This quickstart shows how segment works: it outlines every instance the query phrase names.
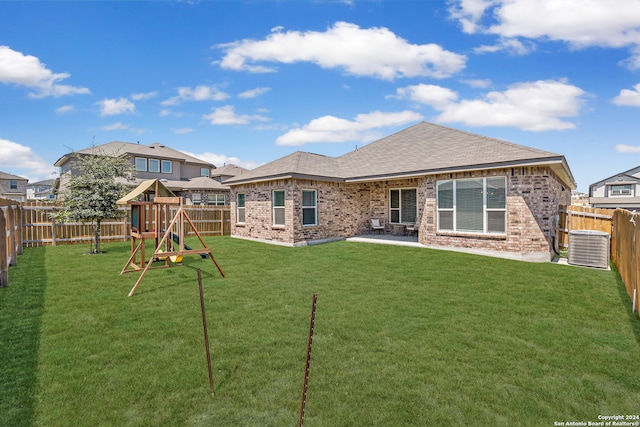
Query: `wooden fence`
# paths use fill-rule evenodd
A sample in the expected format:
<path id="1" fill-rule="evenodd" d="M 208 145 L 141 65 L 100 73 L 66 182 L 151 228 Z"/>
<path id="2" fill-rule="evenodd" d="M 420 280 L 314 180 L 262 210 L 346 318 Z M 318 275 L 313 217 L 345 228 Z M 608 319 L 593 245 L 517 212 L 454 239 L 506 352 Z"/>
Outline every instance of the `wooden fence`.
<path id="1" fill-rule="evenodd" d="M 17 261 L 18 255 L 22 253 L 22 212 L 20 204 L 17 202 L 5 199 L 0 199 L 0 287 L 4 287 L 8 285 L 8 267 L 17 265 Z"/>
<path id="2" fill-rule="evenodd" d="M 639 233 L 640 219 L 640 214 L 636 214 L 626 210 L 620 209 L 614 210 L 613 220 L 614 224 L 612 236 L 612 260 L 618 271 L 628 293 L 632 301 L 634 311 L 638 311 L 640 304 L 640 237 Z"/>
<path id="3" fill-rule="evenodd" d="M 39 202 L 27 202 L 22 205 L 23 219 L 23 244 L 27 247 L 88 243 L 94 238 L 93 225 L 89 223 L 61 223 L 54 220 L 50 214 L 62 208 L 58 205 Z M 230 235 L 230 211 L 228 206 L 190 206 L 184 207 L 201 235 Z M 129 207 L 121 207 L 121 218 L 101 221 L 101 241 L 125 241 L 129 238 L 130 222 Z M 195 235 L 189 224 L 185 224 L 185 236 Z M 174 215 L 178 208 L 172 207 L 169 215 Z"/>
<path id="4" fill-rule="evenodd" d="M 558 247 L 568 249 L 569 233 L 572 230 L 593 230 L 606 232 L 611 235 L 612 231 L 612 223 L 614 210 L 610 209 L 599 209 L 582 206 L 560 206 L 559 215 L 559 219 L 557 231 L 558 239 Z"/>

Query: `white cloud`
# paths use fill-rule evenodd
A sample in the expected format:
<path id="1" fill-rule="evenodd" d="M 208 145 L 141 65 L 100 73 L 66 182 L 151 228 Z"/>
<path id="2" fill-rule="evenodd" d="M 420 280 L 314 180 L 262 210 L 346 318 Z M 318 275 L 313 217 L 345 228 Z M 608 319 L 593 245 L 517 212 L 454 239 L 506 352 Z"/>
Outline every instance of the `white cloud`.
<path id="1" fill-rule="evenodd" d="M 214 125 L 228 125 L 239 124 L 244 125 L 249 124 L 254 121 L 268 121 L 269 119 L 263 116 L 257 115 L 240 115 L 235 112 L 235 108 L 230 105 L 212 109 L 211 114 L 203 115 L 203 119 L 207 120 Z"/>
<path id="2" fill-rule="evenodd" d="M 75 109 L 74 105 L 66 105 L 60 107 L 55 110 L 57 114 L 65 114 L 74 111 Z"/>
<path id="3" fill-rule="evenodd" d="M 126 130 L 139 135 L 147 132 L 147 130 L 146 129 L 131 127 L 131 126 L 127 124 L 123 124 L 122 122 L 116 122 L 112 124 L 100 127 L 100 130 L 107 131 L 109 131 Z"/>
<path id="4" fill-rule="evenodd" d="M 582 48 L 594 46 L 618 48 L 627 47 L 632 49 L 632 57 L 623 64 L 633 69 L 640 69 L 640 1 L 635 0 L 568 0 L 451 0 L 450 15 L 461 23 L 463 31 L 470 33 L 485 33 L 497 35 L 504 39 L 526 38 L 530 39 L 564 41 L 574 48 Z"/>
<path id="5" fill-rule="evenodd" d="M 225 154 L 218 154 L 207 152 L 197 154 L 196 153 L 184 152 L 189 155 L 200 159 L 208 162 L 218 167 L 221 167 L 225 165 L 232 164 L 248 169 L 253 169 L 263 164 L 250 160 L 242 160 L 236 157 L 224 155 Z"/>
<path id="6" fill-rule="evenodd" d="M 466 84 L 474 88 L 486 88 L 492 86 L 493 82 L 489 79 L 470 79 L 468 80 L 462 80 L 461 82 Z"/>
<path id="7" fill-rule="evenodd" d="M 514 56 L 521 56 L 526 55 L 534 51 L 536 47 L 532 42 L 525 42 L 515 39 L 500 39 L 497 44 L 491 45 L 483 45 L 474 49 L 474 52 L 479 54 L 486 53 L 492 53 L 502 51 L 504 51 Z"/>
<path id="8" fill-rule="evenodd" d="M 360 114 L 353 120 L 342 119 L 334 116 L 324 116 L 313 120 L 300 128 L 294 129 L 277 138 L 276 145 L 287 146 L 299 146 L 310 143 L 338 143 L 350 141 L 369 141 L 378 137 L 377 129 L 394 126 L 399 126 L 424 119 L 421 115 L 415 112 L 407 111 L 388 113 L 377 111 L 366 114 Z"/>
<path id="9" fill-rule="evenodd" d="M 135 105 L 127 99 L 122 97 L 118 99 L 105 99 L 96 103 L 97 106 L 98 104 L 101 108 L 101 116 L 117 115 L 127 113 L 135 113 L 136 111 Z"/>
<path id="10" fill-rule="evenodd" d="M 504 92 L 490 91 L 482 99 L 466 100 L 458 100 L 458 95 L 449 89 L 425 84 L 398 89 L 397 96 L 426 104 L 441 112 L 436 121 L 447 123 L 463 123 L 473 126 L 508 126 L 530 131 L 539 131 L 573 129 L 576 127 L 574 123 L 561 118 L 578 116 L 585 92 L 581 89 L 562 81 L 547 80 L 541 81 L 519 83 L 512 85 Z"/>
<path id="11" fill-rule="evenodd" d="M 188 87 L 178 87 L 178 95 L 161 102 L 161 105 L 168 106 L 177 105 L 186 101 L 221 101 L 230 98 L 228 94 L 220 90 L 217 85 L 212 85 L 208 86 L 204 85 L 199 85 L 194 88 Z"/>
<path id="12" fill-rule="evenodd" d="M 619 95 L 615 97 L 612 101 L 615 104 L 621 106 L 631 106 L 640 107 L 640 83 L 633 86 L 633 90 L 625 89 L 621 90 Z"/>
<path id="13" fill-rule="evenodd" d="M 156 91 L 152 91 L 154 92 L 140 93 L 132 94 L 130 98 L 136 101 L 141 101 L 151 99 L 157 96 L 158 92 Z"/>
<path id="14" fill-rule="evenodd" d="M 617 152 L 624 153 L 640 153 L 640 146 L 633 146 L 622 144 L 617 144 L 615 148 Z"/>
<path id="15" fill-rule="evenodd" d="M 52 177 L 57 172 L 57 168 L 41 159 L 31 148 L 9 140 L 0 138 L 0 169 L 10 168 L 12 169 L 19 168 L 28 172 L 29 175 L 33 174 L 38 177 L 38 180 Z"/>
<path id="16" fill-rule="evenodd" d="M 254 40 L 246 39 L 216 46 L 225 50 L 225 55 L 219 63 L 222 68 L 241 71 L 258 72 L 274 72 L 274 68 L 254 63 L 269 62 L 289 64 L 297 62 L 310 62 L 327 69 L 342 68 L 352 75 L 372 77 L 389 80 L 402 77 L 425 77 L 446 78 L 464 69 L 466 60 L 465 56 L 448 51 L 435 44 L 418 45 L 409 43 L 384 27 L 378 27 L 363 29 L 354 24 L 338 22 L 324 32 L 309 31 L 305 32 L 293 31 L 283 32 L 281 28 L 274 29 L 272 34 L 262 40 Z"/>
<path id="17" fill-rule="evenodd" d="M 406 99 L 424 104 L 430 105 L 437 109 L 441 109 L 456 101 L 458 96 L 457 93 L 450 89 L 439 86 L 426 84 L 420 84 L 402 88 L 398 88 L 396 92 L 396 97 L 400 99 Z"/>
<path id="18" fill-rule="evenodd" d="M 172 128 L 170 129 L 173 133 L 178 134 L 185 134 L 190 133 L 194 131 L 194 129 L 190 128 Z"/>
<path id="19" fill-rule="evenodd" d="M 254 89 L 243 92 L 239 94 L 238 95 L 239 98 L 254 98 L 263 94 L 271 90 L 267 87 L 260 87 Z"/>
<path id="20" fill-rule="evenodd" d="M 50 70 L 35 56 L 27 55 L 13 50 L 7 46 L 0 46 L 0 83 L 14 84 L 31 88 L 35 90 L 29 94 L 30 97 L 37 98 L 41 98 L 49 96 L 60 97 L 58 96 L 81 94 L 89 94 L 90 92 L 88 88 L 57 84 L 60 81 L 70 77 L 70 73 L 54 73 Z"/>

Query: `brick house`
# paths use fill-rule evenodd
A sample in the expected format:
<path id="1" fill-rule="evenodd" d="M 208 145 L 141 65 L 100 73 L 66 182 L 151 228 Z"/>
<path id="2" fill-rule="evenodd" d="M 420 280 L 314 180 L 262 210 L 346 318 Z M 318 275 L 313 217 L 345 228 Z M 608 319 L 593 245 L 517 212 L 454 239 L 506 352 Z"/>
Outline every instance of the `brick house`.
<path id="1" fill-rule="evenodd" d="M 558 206 L 570 204 L 575 182 L 564 156 L 429 123 L 423 122 L 336 158 L 298 151 L 224 182 L 231 187 L 231 236 L 294 246 L 330 241 L 371 233 L 371 218 L 380 218 L 388 234 L 405 225 L 418 223 L 418 242 L 427 246 L 475 251 L 522 260 L 548 261 L 552 255 Z"/>

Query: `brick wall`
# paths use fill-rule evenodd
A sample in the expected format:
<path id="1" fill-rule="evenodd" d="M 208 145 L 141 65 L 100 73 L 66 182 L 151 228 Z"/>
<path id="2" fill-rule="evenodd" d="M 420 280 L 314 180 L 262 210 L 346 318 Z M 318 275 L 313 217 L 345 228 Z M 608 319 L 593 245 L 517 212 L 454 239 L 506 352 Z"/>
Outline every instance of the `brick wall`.
<path id="1" fill-rule="evenodd" d="M 565 189 L 552 171 L 548 168 L 539 168 L 511 168 L 500 170 L 467 172 L 463 173 L 431 176 L 427 178 L 425 214 L 422 219 L 419 235 L 420 242 L 427 245 L 512 252 L 523 254 L 552 254 L 552 237 L 555 233 L 555 216 L 560 205 L 570 202 L 570 189 Z M 472 234 L 445 232 L 437 231 L 436 181 L 440 180 L 478 177 L 507 176 L 507 232 L 505 236 L 483 236 Z"/>
<path id="2" fill-rule="evenodd" d="M 551 238 L 555 231 L 554 217 L 557 213 L 558 205 L 570 203 L 570 189 L 562 190 L 562 184 L 548 167 L 534 168 L 512 168 L 497 170 L 435 175 L 417 178 L 354 184 L 290 179 L 234 186 L 231 192 L 231 235 L 299 246 L 308 242 L 350 237 L 370 232 L 370 218 L 381 218 L 389 231 L 389 190 L 393 188 L 417 188 L 419 241 L 426 245 L 504 251 L 518 253 L 549 254 L 552 249 Z M 446 179 L 456 179 L 487 176 L 507 176 L 507 232 L 505 236 L 485 236 L 474 234 L 437 232 L 436 181 Z M 317 190 L 317 226 L 302 226 L 302 190 Z M 272 211 L 272 190 L 285 189 L 285 226 L 273 226 Z M 244 193 L 246 223 L 236 224 L 236 197 L 237 193 Z"/>

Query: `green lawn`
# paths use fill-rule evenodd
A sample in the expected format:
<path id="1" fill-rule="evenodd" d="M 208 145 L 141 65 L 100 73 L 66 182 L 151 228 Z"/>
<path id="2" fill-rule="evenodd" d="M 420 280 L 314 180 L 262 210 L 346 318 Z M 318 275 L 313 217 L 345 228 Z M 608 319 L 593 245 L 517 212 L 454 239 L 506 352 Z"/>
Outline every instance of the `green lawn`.
<path id="1" fill-rule="evenodd" d="M 133 297 L 126 297 L 139 274 L 119 274 L 129 255 L 129 243 L 104 244 L 102 255 L 88 255 L 88 246 L 65 246 L 27 249 L 9 274 L 10 286 L 0 291 L 0 425 L 5 426 L 295 426 L 298 422 L 312 294 L 318 292 L 317 307 L 305 426 L 517 425 L 552 426 L 555 421 L 598 421 L 598 415 L 637 414 L 640 409 L 640 323 L 615 272 L 547 264 L 535 264 L 426 249 L 343 242 L 294 249 L 221 237 L 206 239 L 227 277 L 222 279 L 213 263 L 198 256 L 186 257 L 184 267 L 149 271 Z M 216 397 L 209 393 L 196 268 L 202 269 Z"/>

